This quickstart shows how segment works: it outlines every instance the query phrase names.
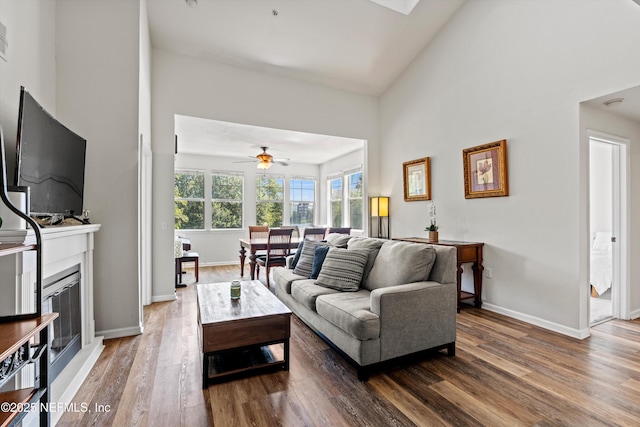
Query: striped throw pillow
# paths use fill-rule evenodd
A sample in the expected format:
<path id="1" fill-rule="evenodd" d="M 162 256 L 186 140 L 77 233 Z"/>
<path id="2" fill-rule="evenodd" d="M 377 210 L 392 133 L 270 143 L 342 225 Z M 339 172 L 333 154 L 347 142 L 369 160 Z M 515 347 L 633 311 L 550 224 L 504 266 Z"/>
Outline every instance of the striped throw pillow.
<path id="1" fill-rule="evenodd" d="M 349 291 L 353 292 L 358 291 L 364 270 L 368 257 L 368 249 L 346 249 L 333 247 L 329 249 L 315 284 L 321 286 L 342 291 Z"/>
<path id="2" fill-rule="evenodd" d="M 329 245 L 325 242 L 308 240 L 304 240 L 301 252 L 300 257 L 294 269 L 294 274 L 302 276 L 307 278 L 311 277 L 313 261 L 315 252 L 315 248 L 319 246 L 324 246 Z"/>

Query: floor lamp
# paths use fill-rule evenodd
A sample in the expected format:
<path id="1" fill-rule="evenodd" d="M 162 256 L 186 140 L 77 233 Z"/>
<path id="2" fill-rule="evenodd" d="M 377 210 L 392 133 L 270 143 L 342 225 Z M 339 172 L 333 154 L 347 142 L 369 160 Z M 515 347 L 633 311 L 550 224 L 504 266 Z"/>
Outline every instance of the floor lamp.
<path id="1" fill-rule="evenodd" d="M 370 232 L 373 237 L 389 239 L 390 235 L 389 208 L 389 197 L 378 196 L 370 198 Z M 373 226 L 374 218 L 377 226 L 376 232 L 374 237 L 374 229 Z"/>

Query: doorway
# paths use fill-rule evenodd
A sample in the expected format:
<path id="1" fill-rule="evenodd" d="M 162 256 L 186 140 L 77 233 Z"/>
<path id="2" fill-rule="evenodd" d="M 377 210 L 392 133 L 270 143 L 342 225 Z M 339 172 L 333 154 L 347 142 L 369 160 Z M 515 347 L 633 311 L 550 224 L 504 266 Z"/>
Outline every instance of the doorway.
<path id="1" fill-rule="evenodd" d="M 589 325 L 594 326 L 614 318 L 625 318 L 624 308 L 626 304 L 627 283 L 627 242 L 627 151 L 628 141 L 621 138 L 594 131 L 589 131 L 589 165 L 590 253 L 590 284 Z"/>

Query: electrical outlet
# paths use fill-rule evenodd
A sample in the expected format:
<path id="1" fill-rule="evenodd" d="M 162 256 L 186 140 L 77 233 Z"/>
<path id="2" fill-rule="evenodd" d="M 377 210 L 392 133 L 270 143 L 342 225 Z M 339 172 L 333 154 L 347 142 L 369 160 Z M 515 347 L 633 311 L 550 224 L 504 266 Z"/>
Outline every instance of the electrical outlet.
<path id="1" fill-rule="evenodd" d="M 492 269 L 490 268 L 485 268 L 485 277 L 488 278 L 492 278 Z"/>

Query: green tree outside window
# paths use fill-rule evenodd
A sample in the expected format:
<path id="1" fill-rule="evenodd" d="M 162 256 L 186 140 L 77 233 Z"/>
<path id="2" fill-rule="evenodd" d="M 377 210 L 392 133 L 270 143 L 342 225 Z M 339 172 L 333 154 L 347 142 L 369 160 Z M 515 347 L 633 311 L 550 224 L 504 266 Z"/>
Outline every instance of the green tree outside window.
<path id="1" fill-rule="evenodd" d="M 204 171 L 184 171 L 176 171 L 174 175 L 174 207 L 175 229 L 204 229 Z"/>
<path id="2" fill-rule="evenodd" d="M 260 225 L 265 224 L 271 227 L 277 227 L 282 226 L 283 222 L 284 200 L 284 177 L 264 175 L 256 178 L 256 224 Z"/>
<path id="3" fill-rule="evenodd" d="M 212 173 L 212 209 L 211 216 L 213 229 L 225 229 L 242 228 L 243 218 L 243 176 L 239 175 L 232 175 L 221 173 Z"/>

